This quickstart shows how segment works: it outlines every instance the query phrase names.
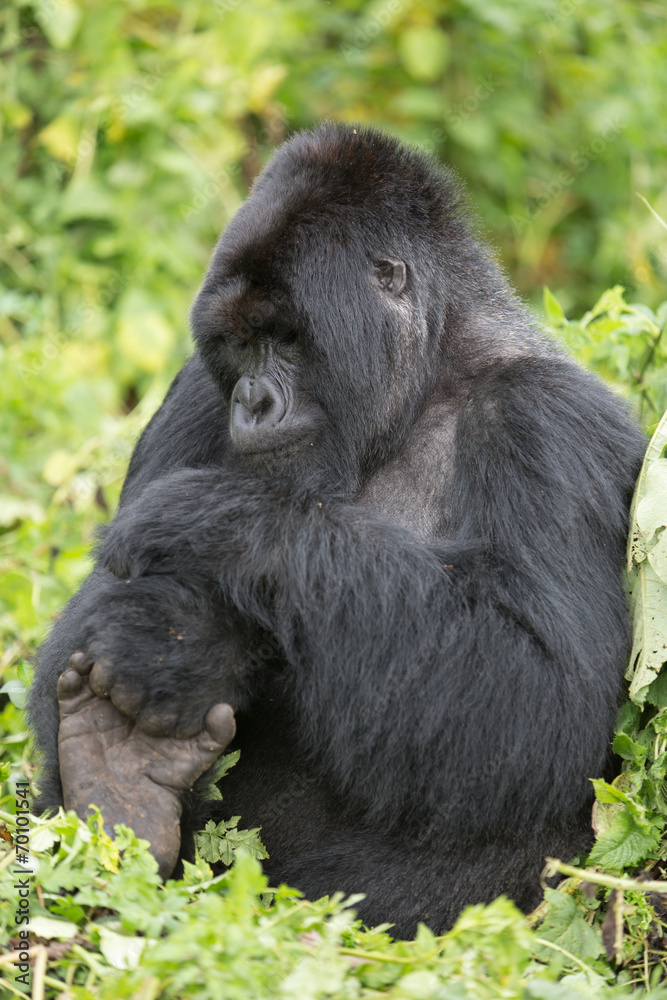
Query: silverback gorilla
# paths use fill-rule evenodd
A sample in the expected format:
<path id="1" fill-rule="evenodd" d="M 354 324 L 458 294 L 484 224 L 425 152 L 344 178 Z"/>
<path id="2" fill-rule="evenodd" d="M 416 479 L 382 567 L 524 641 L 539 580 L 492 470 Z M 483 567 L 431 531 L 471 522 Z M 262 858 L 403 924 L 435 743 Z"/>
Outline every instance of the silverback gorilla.
<path id="1" fill-rule="evenodd" d="M 261 825 L 272 885 L 285 880 L 313 898 L 338 890 L 367 894 L 358 909 L 366 924 L 393 921 L 397 935 L 410 936 L 420 919 L 438 931 L 451 925 L 463 906 L 507 893 L 525 911 L 537 904 L 545 854 L 568 858 L 589 845 L 591 781 L 609 765 L 609 743 L 628 646 L 626 606 L 620 577 L 629 498 L 646 442 L 619 400 L 544 337 L 512 294 L 467 224 L 455 181 L 430 158 L 372 129 L 330 123 L 282 145 L 223 234 L 191 312 L 196 348 L 135 448 L 118 513 L 98 545 L 96 567 L 62 614 L 40 653 L 29 713 L 42 758 L 41 805 L 64 803 L 83 814 L 92 800 L 102 807 L 107 823 L 127 822 L 151 841 L 163 875 L 171 872 L 202 819 L 241 814 L 244 826 Z M 224 802 L 197 806 L 190 787 L 230 742 L 241 749 L 240 762 L 223 781 Z"/>

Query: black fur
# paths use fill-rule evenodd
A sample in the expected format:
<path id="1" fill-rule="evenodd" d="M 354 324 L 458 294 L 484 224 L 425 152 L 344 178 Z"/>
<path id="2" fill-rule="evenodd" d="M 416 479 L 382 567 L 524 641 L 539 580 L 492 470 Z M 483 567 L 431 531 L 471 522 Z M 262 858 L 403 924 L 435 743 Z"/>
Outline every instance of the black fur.
<path id="1" fill-rule="evenodd" d="M 295 136 L 278 151 L 222 237 L 192 311 L 196 349 L 136 447 L 118 513 L 99 548 L 97 568 L 59 619 L 41 652 L 29 713 L 43 756 L 43 805 L 59 801 L 55 683 L 70 653 L 80 648 L 111 657 L 120 685 L 142 691 L 144 716 L 171 732 L 194 732 L 213 701 L 228 700 L 236 707 L 241 760 L 224 781 L 222 815 L 241 813 L 244 826 L 263 825 L 271 882 L 290 881 L 312 898 L 338 890 L 368 894 L 358 910 L 367 922 L 393 921 L 405 936 L 423 919 L 437 930 L 449 926 L 464 905 L 507 893 L 527 910 L 537 903 L 544 855 L 571 856 L 589 843 L 591 782 L 605 767 L 629 641 L 621 574 L 629 498 L 646 442 L 619 400 L 542 336 L 469 231 L 454 180 L 430 159 L 373 130 L 331 125 Z M 256 440 L 243 434 L 265 411 L 270 413 Z"/>

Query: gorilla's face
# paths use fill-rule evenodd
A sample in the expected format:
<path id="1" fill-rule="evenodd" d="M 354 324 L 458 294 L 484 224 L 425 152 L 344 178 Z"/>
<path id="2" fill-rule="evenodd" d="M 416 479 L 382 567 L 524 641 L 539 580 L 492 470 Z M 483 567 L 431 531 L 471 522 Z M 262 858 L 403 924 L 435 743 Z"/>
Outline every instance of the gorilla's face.
<path id="1" fill-rule="evenodd" d="M 193 308 L 193 325 L 203 359 L 221 388 L 229 406 L 229 430 L 233 447 L 256 466 L 302 472 L 309 463 L 338 467 L 335 479 L 358 479 L 364 451 L 375 447 L 384 430 L 391 430 L 394 440 L 401 411 L 419 396 L 413 377 L 424 365 L 407 366 L 403 363 L 409 334 L 406 264 L 396 256 L 367 261 L 365 272 L 353 281 L 346 276 L 342 297 L 331 269 L 322 266 L 317 275 L 317 294 L 309 295 L 307 278 L 290 284 L 270 278 L 272 269 L 267 261 L 263 281 L 235 266 L 213 264 Z M 374 343 L 378 335 L 383 345 L 379 352 Z"/>
<path id="2" fill-rule="evenodd" d="M 322 407 L 307 387 L 305 330 L 298 320 L 288 295 L 238 276 L 220 280 L 206 308 L 217 316 L 217 335 L 204 352 L 218 368 L 229 405 L 230 435 L 233 444 L 240 453 L 260 462 L 280 460 L 315 445 L 315 441 L 325 422 Z"/>
<path id="3" fill-rule="evenodd" d="M 434 295 L 437 245 L 424 221 L 431 209 L 415 201 L 414 211 L 396 213 L 386 177 L 395 185 L 395 164 L 378 164 L 370 180 L 339 149 L 334 153 L 316 145 L 302 150 L 287 144 L 273 159 L 222 236 L 192 311 L 193 330 L 202 357 L 229 404 L 230 438 L 235 449 L 258 467 L 299 475 L 316 465 L 334 479 L 354 486 L 400 447 L 432 385 L 444 323 L 442 307 Z M 357 133 L 350 133 L 351 156 L 375 157 L 373 145 L 359 146 Z"/>

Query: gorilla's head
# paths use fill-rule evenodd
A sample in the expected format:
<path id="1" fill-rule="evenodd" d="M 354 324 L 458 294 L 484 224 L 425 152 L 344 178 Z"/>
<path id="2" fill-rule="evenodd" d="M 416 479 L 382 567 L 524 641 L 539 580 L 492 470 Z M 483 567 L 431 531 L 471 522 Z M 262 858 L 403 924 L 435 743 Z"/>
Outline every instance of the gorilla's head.
<path id="1" fill-rule="evenodd" d="M 249 197 L 223 233 L 192 311 L 193 330 L 201 355 L 229 403 L 231 441 L 237 450 L 255 464 L 268 469 L 302 469 L 312 461 L 351 486 L 398 448 L 437 379 L 448 376 L 448 333 L 469 274 L 479 265 L 480 252 L 460 214 L 458 185 L 431 158 L 371 129 L 329 123 L 312 132 L 302 132 L 283 145 L 257 179 Z"/>

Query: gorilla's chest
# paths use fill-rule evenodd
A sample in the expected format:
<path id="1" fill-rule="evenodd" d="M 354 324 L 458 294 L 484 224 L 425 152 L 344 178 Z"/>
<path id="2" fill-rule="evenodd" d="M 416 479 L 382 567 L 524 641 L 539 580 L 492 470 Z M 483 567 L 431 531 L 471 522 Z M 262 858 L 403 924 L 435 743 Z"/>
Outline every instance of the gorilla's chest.
<path id="1" fill-rule="evenodd" d="M 431 407 L 416 425 L 401 451 L 366 482 L 359 493 L 358 502 L 388 519 L 412 531 L 425 541 L 433 541 L 446 536 L 449 517 L 456 430 L 456 411 L 451 403 L 440 403 Z"/>

